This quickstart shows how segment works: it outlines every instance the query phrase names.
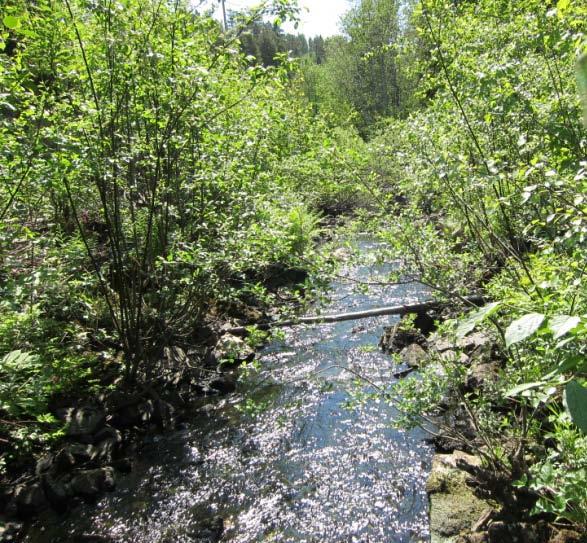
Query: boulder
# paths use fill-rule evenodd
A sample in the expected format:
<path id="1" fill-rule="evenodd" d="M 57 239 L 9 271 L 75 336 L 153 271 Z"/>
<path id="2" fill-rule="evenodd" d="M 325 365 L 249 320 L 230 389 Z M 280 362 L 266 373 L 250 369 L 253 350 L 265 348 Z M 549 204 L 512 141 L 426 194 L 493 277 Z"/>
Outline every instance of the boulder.
<path id="1" fill-rule="evenodd" d="M 303 284 L 309 276 L 308 271 L 300 268 L 289 267 L 281 263 L 274 263 L 265 267 L 261 272 L 263 282 L 269 290 L 274 290 L 283 287 L 298 284 Z"/>
<path id="2" fill-rule="evenodd" d="M 94 442 L 99 443 L 105 440 L 109 440 L 117 444 L 121 444 L 123 440 L 122 434 L 119 430 L 114 428 L 111 426 L 106 426 L 94 436 Z"/>
<path id="3" fill-rule="evenodd" d="M 142 426 L 151 421 L 155 410 L 154 402 L 151 400 L 147 400 L 140 403 L 125 406 L 112 416 L 111 422 L 114 427 L 123 429 L 130 428 L 137 426 Z"/>
<path id="4" fill-rule="evenodd" d="M 504 521 L 494 521 L 489 524 L 487 528 L 487 543 L 500 543 L 504 542 L 527 543 L 542 543 L 546 541 L 552 541 L 549 537 L 550 529 L 543 523 L 532 523 Z"/>
<path id="5" fill-rule="evenodd" d="M 35 471 L 36 475 L 39 476 L 46 472 L 50 471 L 54 464 L 54 456 L 49 453 L 39 459 L 36 464 Z"/>
<path id="6" fill-rule="evenodd" d="M 15 522 L 10 522 L 5 524 L 0 520 L 0 543 L 12 543 L 22 540 L 22 535 L 23 525 L 19 523 Z"/>
<path id="7" fill-rule="evenodd" d="M 422 362 L 427 358 L 427 353 L 419 344 L 415 343 L 409 345 L 401 350 L 400 355 L 401 361 L 412 369 L 419 368 Z"/>
<path id="8" fill-rule="evenodd" d="M 216 516 L 207 520 L 195 523 L 188 528 L 187 532 L 192 541 L 199 543 L 218 543 L 222 538 L 225 529 L 224 524 L 224 520 L 221 516 Z"/>
<path id="9" fill-rule="evenodd" d="M 477 497 L 467 483 L 470 474 L 456 467 L 463 462 L 476 466 L 480 465 L 480 461 L 477 457 L 455 450 L 452 454 L 438 454 L 434 457 L 431 473 L 427 482 L 426 489 L 429 495 L 430 507 L 431 543 L 455 543 L 459 540 L 463 541 L 462 537 L 471 532 L 472 528 L 479 520 L 483 516 L 496 509 L 494 505 Z"/>
<path id="10" fill-rule="evenodd" d="M 430 347 L 438 353 L 443 353 L 449 351 L 460 351 L 471 357 L 476 357 L 485 354 L 490 355 L 495 342 L 494 338 L 490 335 L 484 332 L 475 332 L 462 338 L 453 340 L 445 336 L 434 334 L 429 340 Z"/>
<path id="11" fill-rule="evenodd" d="M 493 337 L 485 332 L 475 332 L 464 337 L 458 340 L 456 345 L 461 350 L 470 356 L 474 356 L 476 357 L 484 355 L 490 356 L 493 346 L 495 342 Z"/>
<path id="12" fill-rule="evenodd" d="M 549 543 L 580 543 L 585 541 L 585 535 L 578 532 L 574 530 L 561 528 L 554 533 L 549 540 Z"/>
<path id="13" fill-rule="evenodd" d="M 448 351 L 454 351 L 456 348 L 456 343 L 452 341 L 448 338 L 437 334 L 433 334 L 428 340 L 430 348 L 438 353 L 442 353 Z"/>

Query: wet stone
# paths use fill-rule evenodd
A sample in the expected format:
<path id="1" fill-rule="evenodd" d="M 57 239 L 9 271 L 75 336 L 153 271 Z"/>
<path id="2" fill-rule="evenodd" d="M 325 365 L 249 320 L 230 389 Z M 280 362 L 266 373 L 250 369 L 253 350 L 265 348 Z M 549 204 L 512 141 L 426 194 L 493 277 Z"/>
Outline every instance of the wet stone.
<path id="1" fill-rule="evenodd" d="M 155 408 L 153 400 L 148 400 L 141 403 L 126 406 L 122 408 L 112 417 L 111 421 L 114 426 L 118 428 L 129 428 L 137 426 L 143 426 L 150 421 L 153 416 Z"/>
<path id="2" fill-rule="evenodd" d="M 49 471 L 52 467 L 54 463 L 54 456 L 51 454 L 47 454 L 38 460 L 36 465 L 35 472 L 38 476 Z"/>
<path id="3" fill-rule="evenodd" d="M 12 522 L 4 524 L 0 522 L 0 543 L 15 543 L 21 540 L 20 534 L 24 526 L 16 522 Z"/>
<path id="4" fill-rule="evenodd" d="M 213 351 L 213 356 L 217 363 L 224 362 L 228 362 L 241 363 L 245 361 L 249 361 L 253 359 L 255 355 L 255 351 L 240 337 L 230 334 L 226 334 L 221 337 Z"/>

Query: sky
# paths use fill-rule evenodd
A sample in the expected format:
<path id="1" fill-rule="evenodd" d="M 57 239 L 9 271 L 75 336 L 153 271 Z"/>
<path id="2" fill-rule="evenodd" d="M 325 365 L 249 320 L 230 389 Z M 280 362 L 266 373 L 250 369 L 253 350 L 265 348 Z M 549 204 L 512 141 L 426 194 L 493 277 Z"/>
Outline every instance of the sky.
<path id="1" fill-rule="evenodd" d="M 287 23 L 283 27 L 284 31 L 295 33 L 302 33 L 309 37 L 320 35 L 324 37 L 339 34 L 339 19 L 350 7 L 352 3 L 348 0 L 299 0 L 299 4 L 302 9 L 301 14 L 301 19 L 296 31 L 292 24 Z M 225 0 L 227 11 L 243 9 L 259 4 L 259 0 Z M 216 15 L 221 16 L 220 4 L 218 0 L 205 0 L 209 6 L 216 6 Z"/>

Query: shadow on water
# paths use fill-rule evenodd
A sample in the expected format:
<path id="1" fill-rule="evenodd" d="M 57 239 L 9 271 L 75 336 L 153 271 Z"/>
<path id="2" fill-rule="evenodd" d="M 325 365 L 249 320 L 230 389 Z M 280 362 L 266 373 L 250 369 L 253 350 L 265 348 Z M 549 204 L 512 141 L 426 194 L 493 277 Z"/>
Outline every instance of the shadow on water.
<path id="1" fill-rule="evenodd" d="M 214 541 L 235 542 L 405 542 L 428 541 L 427 501 L 424 487 L 431 455 L 420 431 L 402 432 L 392 429 L 393 407 L 372 399 L 359 409 L 349 408 L 350 388 L 356 385 L 356 376 L 342 368 L 349 367 L 376 384 L 390 383 L 394 369 L 390 358 L 375 349 L 384 325 L 394 322 L 393 316 L 288 330 L 284 341 L 267 346 L 260 357 L 260 369 L 246 373 L 236 394 L 213 402 L 209 408 L 195 414 L 186 429 L 162 436 L 155 436 L 142 448 L 133 473 L 120 481 L 117 492 L 102 498 L 96 506 L 83 505 L 65 517 L 42 520 L 28 535 L 29 543 L 72 541 L 104 541 L 173 543 Z M 333 284 L 333 300 L 323 308 L 325 312 L 352 311 L 415 301 L 427 296 L 422 287 L 411 285 L 357 292 L 352 283 Z M 362 281 L 386 270 L 380 266 L 359 266 L 348 271 Z M 374 244 L 363 240 L 358 249 L 368 254 Z"/>

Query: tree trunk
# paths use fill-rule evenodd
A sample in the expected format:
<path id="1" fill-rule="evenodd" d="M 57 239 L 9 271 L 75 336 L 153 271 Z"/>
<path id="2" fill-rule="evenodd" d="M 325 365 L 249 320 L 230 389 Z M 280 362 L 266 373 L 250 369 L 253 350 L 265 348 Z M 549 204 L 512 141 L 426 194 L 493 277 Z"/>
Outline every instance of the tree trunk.
<path id="1" fill-rule="evenodd" d="M 403 315 L 411 313 L 419 313 L 433 309 L 439 309 L 444 304 L 434 301 L 429 301 L 406 305 L 391 306 L 363 311 L 337 314 L 301 317 L 294 319 L 266 323 L 256 324 L 255 327 L 260 330 L 268 330 L 272 328 L 278 328 L 294 326 L 304 324 L 318 324 L 339 322 L 388 315 Z M 247 334 L 247 327 L 242 326 L 226 329 L 225 332 L 236 335 Z M 482 296 L 471 296 L 463 299 L 467 302 L 473 305 L 478 305 L 484 303 Z"/>

